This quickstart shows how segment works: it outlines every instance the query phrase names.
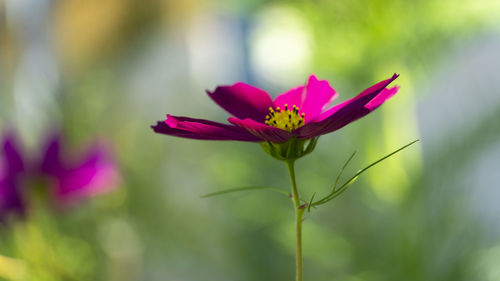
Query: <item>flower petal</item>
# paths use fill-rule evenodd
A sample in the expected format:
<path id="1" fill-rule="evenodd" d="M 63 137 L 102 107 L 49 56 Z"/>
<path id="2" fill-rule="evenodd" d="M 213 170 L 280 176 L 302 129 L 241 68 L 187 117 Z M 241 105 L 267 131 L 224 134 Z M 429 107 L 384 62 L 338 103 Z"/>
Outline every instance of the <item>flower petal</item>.
<path id="1" fill-rule="evenodd" d="M 259 122 L 265 122 L 265 116 L 269 113 L 269 109 L 273 104 L 271 98 L 267 92 L 247 84 L 239 82 L 231 86 L 218 86 L 213 93 L 207 90 L 207 94 L 220 106 L 234 116 L 240 118 L 249 118 Z"/>
<path id="2" fill-rule="evenodd" d="M 294 134 L 284 130 L 261 123 L 260 123 L 248 118 L 243 120 L 236 118 L 232 117 L 228 119 L 229 122 L 246 130 L 253 135 L 257 137 L 262 141 L 268 141 L 277 143 L 284 142 L 294 136 Z"/>
<path id="3" fill-rule="evenodd" d="M 9 175 L 13 175 L 24 171 L 25 168 L 21 153 L 18 144 L 17 139 L 13 133 L 6 133 L 2 140 L 2 146 L 5 164 L 6 165 L 5 169 L 5 173 Z"/>
<path id="4" fill-rule="evenodd" d="M 232 125 L 215 122 L 207 120 L 167 115 L 167 120 L 163 122 L 159 121 L 156 126 L 152 126 L 153 130 L 158 133 L 187 138 L 205 140 L 226 140 L 245 141 L 252 142 L 261 141 L 260 139 L 247 132 L 248 131 Z"/>
<path id="5" fill-rule="evenodd" d="M 64 171 L 56 176 L 57 187 L 55 194 L 57 200 L 59 204 L 66 205 L 77 202 L 79 200 L 96 195 L 106 193 L 116 188 L 119 181 L 119 172 L 107 148 L 101 145 L 96 145 L 86 153 L 86 158 L 74 167 L 65 169 Z"/>
<path id="6" fill-rule="evenodd" d="M 119 178 L 118 168 L 112 158 L 110 150 L 106 147 L 100 144 L 95 145 L 84 154 L 85 156 L 83 160 L 71 159 L 62 159 L 62 150 L 61 146 L 62 142 L 60 134 L 56 134 L 48 139 L 44 154 L 40 166 L 40 172 L 51 177 L 54 187 L 53 194 L 57 204 L 64 207 L 70 204 L 75 203 L 81 199 L 110 191 L 114 189 L 117 185 Z"/>
<path id="7" fill-rule="evenodd" d="M 385 88 L 400 75 L 394 74 L 391 78 L 380 82 L 365 90 L 357 96 L 333 107 L 320 115 L 316 120 L 302 127 L 297 130 L 301 138 L 310 138 L 325 134 L 336 130 L 366 115 L 375 109 L 392 96 L 398 91 L 399 87 L 395 87 L 388 89 Z"/>
<path id="8" fill-rule="evenodd" d="M 302 85 L 297 87 L 289 90 L 288 91 L 277 96 L 274 101 L 274 108 L 278 107 L 283 108 L 284 108 L 285 104 L 286 104 L 292 108 L 294 104 L 295 105 L 300 108 L 301 112 L 302 112 L 303 105 L 305 98 L 305 86 Z"/>
<path id="9" fill-rule="evenodd" d="M 309 78 L 306 86 L 300 86 L 292 89 L 276 97 L 274 102 L 274 106 L 283 108 L 286 103 L 291 107 L 295 105 L 300 108 L 300 112 L 305 114 L 305 124 L 317 117 L 321 112 L 327 108 L 330 104 L 338 95 L 334 89 L 330 85 L 328 81 L 324 80 L 318 80 L 315 75 L 311 75 Z"/>
<path id="10" fill-rule="evenodd" d="M 45 152 L 42 158 L 40 169 L 42 173 L 52 175 L 56 175 L 60 173 L 63 169 L 60 157 L 60 137 L 58 134 L 48 138 L 47 144 L 45 147 Z"/>
<path id="11" fill-rule="evenodd" d="M 11 214 L 24 215 L 26 207 L 22 199 L 19 183 L 20 177 L 20 173 L 24 172 L 25 168 L 24 162 L 22 158 L 20 150 L 18 147 L 17 140 L 13 132 L 6 132 L 2 139 L 2 150 L 0 162 L 0 222 L 2 222 Z"/>
<path id="12" fill-rule="evenodd" d="M 306 98 L 303 105 L 306 116 L 306 122 L 313 119 L 317 116 L 331 104 L 331 103 L 338 95 L 334 89 L 332 88 L 327 80 L 323 80 L 319 81 L 314 75 L 311 75 L 308 81 L 306 92 Z M 311 119 L 307 119 L 307 115 L 309 115 Z"/>
<path id="13" fill-rule="evenodd" d="M 387 100 L 393 96 L 397 93 L 400 87 L 397 86 L 383 90 L 368 103 L 364 106 L 371 111 L 375 110 L 377 108 L 381 105 Z"/>

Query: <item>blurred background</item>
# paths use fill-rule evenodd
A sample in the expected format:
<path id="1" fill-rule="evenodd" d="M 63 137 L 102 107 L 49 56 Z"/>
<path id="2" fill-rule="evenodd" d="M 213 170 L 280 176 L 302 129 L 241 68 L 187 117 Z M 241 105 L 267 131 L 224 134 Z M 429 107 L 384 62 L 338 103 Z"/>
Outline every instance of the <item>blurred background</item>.
<path id="1" fill-rule="evenodd" d="M 164 118 L 166 113 L 223 121 L 229 116 L 213 103 L 203 91 L 241 80 L 267 90 L 273 96 L 305 82 L 311 72 L 331 82 L 343 101 L 396 72 L 401 91 L 376 112 L 334 133 L 321 137 L 315 152 L 297 162 L 298 183 L 304 198 L 327 193 L 342 165 L 355 149 L 358 153 L 345 176 L 416 138 L 421 142 L 364 174 L 343 196 L 306 214 L 304 229 L 305 280 L 369 281 L 500 280 L 500 108 L 500 0 L 385 0 L 294 0 L 290 1 L 164 0 L 0 0 L 0 129 L 14 128 L 27 149 L 36 150 L 46 132 L 59 127 L 74 148 L 100 137 L 112 144 L 121 170 L 122 183 L 116 191 L 65 212 L 55 212 L 46 204 L 38 204 L 27 219 L 0 228 L 0 280 L 169 280 L 176 281 L 209 280 L 294 280 L 293 208 L 287 197 L 263 190 L 202 199 L 203 194 L 227 188 L 251 185 L 269 185 L 288 190 L 289 182 L 285 166 L 266 155 L 258 145 L 252 143 L 195 141 L 154 134 L 149 126 Z"/>

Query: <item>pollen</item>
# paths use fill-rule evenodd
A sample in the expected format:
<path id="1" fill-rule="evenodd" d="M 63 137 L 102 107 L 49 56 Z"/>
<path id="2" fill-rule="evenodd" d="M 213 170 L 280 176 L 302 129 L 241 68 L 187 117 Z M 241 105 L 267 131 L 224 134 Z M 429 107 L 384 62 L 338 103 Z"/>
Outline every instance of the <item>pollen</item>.
<path id="1" fill-rule="evenodd" d="M 285 130 L 291 132 L 305 124 L 304 116 L 305 118 L 305 113 L 299 114 L 299 108 L 295 105 L 290 109 L 286 103 L 283 110 L 279 106 L 274 110 L 271 106 L 269 109 L 269 113 L 266 117 L 265 124 Z"/>

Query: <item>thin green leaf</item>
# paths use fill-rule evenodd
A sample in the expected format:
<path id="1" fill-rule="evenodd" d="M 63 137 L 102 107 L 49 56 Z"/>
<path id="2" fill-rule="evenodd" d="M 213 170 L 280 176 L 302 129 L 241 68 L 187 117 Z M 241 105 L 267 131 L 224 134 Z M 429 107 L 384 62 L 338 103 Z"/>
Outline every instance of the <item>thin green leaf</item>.
<path id="1" fill-rule="evenodd" d="M 331 196 L 336 192 L 336 188 L 341 177 L 345 169 L 354 157 L 356 153 L 356 151 L 354 151 L 351 155 L 346 161 L 343 166 L 337 177 L 334 185 L 331 192 L 323 198 L 319 200 L 316 202 L 315 203 L 321 202 L 328 199 Z"/>
<path id="2" fill-rule="evenodd" d="M 333 193 L 326 198 L 326 199 L 321 202 L 321 204 L 323 204 L 332 200 L 340 195 L 349 187 L 359 178 L 359 176 L 355 176 L 357 177 L 352 178 L 347 182 L 342 185 L 335 193 Z"/>
<path id="3" fill-rule="evenodd" d="M 277 188 L 266 186 L 247 186 L 249 187 L 244 187 L 228 189 L 206 194 L 201 196 L 201 198 L 206 198 L 221 195 L 235 192 L 246 191 L 263 189 L 267 189 L 281 193 L 287 196 L 288 198 L 289 194 L 289 193 L 283 190 Z"/>
<path id="4" fill-rule="evenodd" d="M 308 204 L 307 205 L 307 211 L 310 212 L 310 209 L 316 193 L 315 191 L 312 195 L 310 200 Z"/>
<path id="5" fill-rule="evenodd" d="M 335 198 L 345 191 L 363 172 L 392 156 L 397 153 L 410 146 L 419 141 L 420 140 L 415 140 L 383 157 L 372 163 L 364 168 L 360 170 L 348 180 L 337 190 L 331 193 L 322 199 L 317 201 L 313 203 L 313 207 L 314 206 L 320 205 L 326 203 Z"/>
<path id="6" fill-rule="evenodd" d="M 356 153 L 356 151 L 354 151 L 350 157 L 348 159 L 343 166 L 336 179 L 335 183 L 333 187 L 332 192 L 335 192 L 339 181 L 345 169 L 348 165 L 350 162 L 354 157 Z"/>

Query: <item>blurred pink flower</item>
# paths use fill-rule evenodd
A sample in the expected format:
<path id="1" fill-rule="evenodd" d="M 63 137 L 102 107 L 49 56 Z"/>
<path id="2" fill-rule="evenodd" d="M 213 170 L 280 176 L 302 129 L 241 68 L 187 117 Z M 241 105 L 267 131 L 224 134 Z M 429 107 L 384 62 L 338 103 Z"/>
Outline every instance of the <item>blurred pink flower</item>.
<path id="1" fill-rule="evenodd" d="M 54 136 L 48 140 L 43 157 L 39 166 L 39 171 L 44 175 L 52 179 L 53 185 L 53 195 L 57 202 L 63 205 L 67 205 L 88 197 L 108 192 L 114 189 L 118 184 L 119 176 L 117 167 L 111 156 L 109 149 L 101 144 L 97 144 L 86 151 L 81 159 L 69 157 L 63 153 L 62 146 L 62 142 L 60 136 Z"/>
<path id="2" fill-rule="evenodd" d="M 47 144 L 43 149 L 43 157 L 27 157 L 23 155 L 14 134 L 10 132 L 3 136 L 2 142 L 3 154 L 3 164 L 0 168 L 0 222 L 10 213 L 23 215 L 28 206 L 25 196 L 31 187 L 24 187 L 25 180 L 40 178 L 46 179 L 48 183 L 49 193 L 57 207 L 65 207 L 71 205 L 91 196 L 111 191 L 118 186 L 119 174 L 117 166 L 113 160 L 109 149 L 103 145 L 95 145 L 88 149 L 81 158 L 74 158 L 64 154 L 61 147 L 62 143 L 60 136 L 54 136 L 48 139 Z"/>

